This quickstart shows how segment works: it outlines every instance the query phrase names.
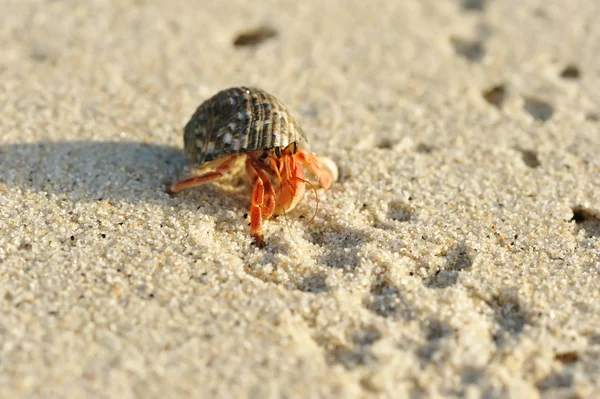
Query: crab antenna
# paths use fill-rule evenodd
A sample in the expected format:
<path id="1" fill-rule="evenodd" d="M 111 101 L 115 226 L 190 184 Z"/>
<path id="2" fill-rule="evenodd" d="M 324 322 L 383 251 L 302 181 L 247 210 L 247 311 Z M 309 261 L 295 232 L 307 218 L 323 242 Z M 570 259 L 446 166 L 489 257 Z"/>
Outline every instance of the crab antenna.
<path id="1" fill-rule="evenodd" d="M 316 189 L 314 185 L 310 182 L 308 180 L 297 177 L 292 177 L 292 180 L 297 180 L 305 183 L 309 185 L 315 194 L 316 205 L 315 210 L 312 217 L 311 218 L 305 225 L 305 226 L 309 226 L 314 220 L 318 212 L 319 205 L 318 194 Z"/>
<path id="2" fill-rule="evenodd" d="M 289 222 L 287 218 L 287 214 L 285 213 L 283 213 L 284 221 L 285 219 L 285 224 L 288 230 L 290 238 L 294 244 L 295 245 L 297 245 L 293 237 L 293 235 L 290 227 Z"/>

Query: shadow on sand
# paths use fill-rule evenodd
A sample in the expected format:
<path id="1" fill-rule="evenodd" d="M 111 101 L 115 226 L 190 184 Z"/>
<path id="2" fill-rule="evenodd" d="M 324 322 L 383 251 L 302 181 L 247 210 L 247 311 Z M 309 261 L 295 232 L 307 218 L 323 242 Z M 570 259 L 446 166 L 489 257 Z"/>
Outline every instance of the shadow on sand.
<path id="1" fill-rule="evenodd" d="M 66 195 L 74 199 L 87 200 L 96 200 L 139 201 L 154 197 L 168 184 L 180 177 L 187 163 L 183 150 L 179 148 L 137 142 L 125 141 L 94 142 L 89 141 L 63 141 L 59 142 L 42 142 L 27 144 L 10 144 L 0 146 L 0 187 L 5 184 L 8 189 L 17 187 L 24 191 L 41 192 Z"/>

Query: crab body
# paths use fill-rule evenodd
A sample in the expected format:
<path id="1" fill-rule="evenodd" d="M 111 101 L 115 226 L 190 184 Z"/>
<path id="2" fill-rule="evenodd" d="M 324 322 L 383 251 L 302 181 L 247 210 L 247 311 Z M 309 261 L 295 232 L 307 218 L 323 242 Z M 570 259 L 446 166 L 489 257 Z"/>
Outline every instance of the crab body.
<path id="1" fill-rule="evenodd" d="M 199 166 L 213 160 L 218 166 L 212 171 L 185 179 L 169 187 L 166 191 L 173 193 L 200 185 L 219 178 L 228 172 L 238 158 L 245 156 L 245 168 L 252 187 L 250 214 L 251 224 L 251 235 L 258 246 L 263 245 L 263 221 L 268 220 L 272 215 L 289 212 L 295 207 L 305 193 L 305 181 L 304 166 L 317 177 L 321 186 L 327 190 L 338 175 L 333 162 L 309 152 L 301 147 L 308 140 L 298 122 L 278 99 L 262 90 L 255 88 L 238 87 L 221 91 L 200 105 L 184 129 L 184 141 L 185 151 Z"/>

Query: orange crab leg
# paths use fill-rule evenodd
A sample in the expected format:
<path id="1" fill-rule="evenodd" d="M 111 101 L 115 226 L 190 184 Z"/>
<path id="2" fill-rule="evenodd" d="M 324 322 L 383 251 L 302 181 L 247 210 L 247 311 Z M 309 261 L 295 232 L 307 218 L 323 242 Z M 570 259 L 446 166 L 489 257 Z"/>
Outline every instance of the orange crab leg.
<path id="1" fill-rule="evenodd" d="M 274 212 L 275 206 L 275 191 L 269 177 L 263 170 L 263 166 L 256 162 L 249 156 L 246 161 L 246 170 L 253 187 L 250 212 L 251 234 L 254 239 L 257 246 L 264 246 L 263 238 L 262 221 L 270 218 Z"/>
<path id="2" fill-rule="evenodd" d="M 219 178 L 229 171 L 229 170 L 234 163 L 237 158 L 236 156 L 232 156 L 224 161 L 217 167 L 215 171 L 208 172 L 202 175 L 190 177 L 168 187 L 166 191 L 169 194 L 173 194 L 180 191 L 198 186 Z"/>
<path id="3" fill-rule="evenodd" d="M 318 177 L 320 183 L 323 188 L 328 189 L 331 185 L 333 181 L 333 177 L 331 173 L 314 154 L 306 151 L 300 148 L 299 147 L 295 157 L 301 162 L 308 167 L 312 174 Z"/>

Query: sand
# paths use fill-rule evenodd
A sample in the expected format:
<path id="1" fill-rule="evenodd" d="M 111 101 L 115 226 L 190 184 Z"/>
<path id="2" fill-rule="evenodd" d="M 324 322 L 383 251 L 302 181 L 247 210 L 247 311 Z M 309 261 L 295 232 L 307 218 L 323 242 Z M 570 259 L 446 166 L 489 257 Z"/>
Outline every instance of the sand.
<path id="1" fill-rule="evenodd" d="M 3 0 L 0 42 L 0 397 L 105 398 L 202 397 L 381 397 L 600 398 L 600 5 L 594 0 L 552 2 L 541 0 L 383 1 L 219 1 Z M 310 139 L 309 149 L 336 161 L 341 176 L 329 191 L 318 190 L 318 209 L 311 191 L 293 212 L 265 223 L 266 248 L 253 247 L 248 228 L 249 186 L 243 173 L 169 198 L 164 188 L 191 171 L 182 149 L 182 128 L 200 103 L 223 88 L 240 85 L 259 86 L 280 98 L 300 120 Z M 256 43 L 239 36 L 264 25 L 275 33 Z"/>

